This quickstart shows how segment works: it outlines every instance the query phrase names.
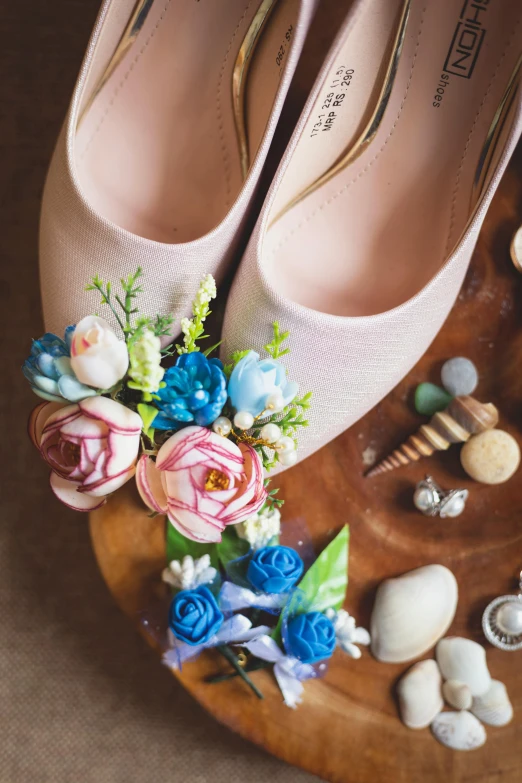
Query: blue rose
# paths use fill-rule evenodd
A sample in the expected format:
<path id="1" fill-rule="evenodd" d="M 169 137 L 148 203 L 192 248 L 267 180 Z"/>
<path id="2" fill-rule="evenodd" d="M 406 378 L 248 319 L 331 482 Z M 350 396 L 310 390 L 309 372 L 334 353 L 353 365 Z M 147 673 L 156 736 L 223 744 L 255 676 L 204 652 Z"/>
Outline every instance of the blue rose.
<path id="1" fill-rule="evenodd" d="M 247 572 L 247 578 L 254 588 L 265 593 L 277 594 L 286 592 L 292 588 L 302 575 L 304 566 L 300 557 L 296 551 L 288 547 L 279 545 L 277 546 L 267 546 L 260 549 L 255 552 L 249 564 Z"/>
<path id="2" fill-rule="evenodd" d="M 160 409 L 153 421 L 152 427 L 161 430 L 178 430 L 185 426 L 194 424 L 205 427 L 210 425 L 220 415 L 227 398 L 227 383 L 222 364 L 219 359 L 208 359 L 202 352 L 193 352 L 179 356 L 175 366 L 168 369 L 163 378 L 165 386 L 157 392 L 154 404 Z"/>
<path id="3" fill-rule="evenodd" d="M 193 646 L 204 644 L 217 633 L 223 622 L 224 617 L 218 606 L 214 597 L 206 586 L 201 586 L 196 589 L 180 591 L 172 600 L 169 612 L 169 627 L 177 638 L 186 643 Z"/>
<path id="4" fill-rule="evenodd" d="M 294 617 L 288 624 L 285 642 L 286 651 L 302 662 L 312 664 L 331 657 L 336 645 L 336 634 L 333 622 L 320 612 L 311 612 Z"/>
<path id="5" fill-rule="evenodd" d="M 292 402 L 299 390 L 298 384 L 287 381 L 286 370 L 278 361 L 271 358 L 261 360 L 257 352 L 251 351 L 238 362 L 231 375 L 228 387 L 228 393 L 232 404 L 237 411 L 247 411 L 255 417 L 265 411 L 267 395 L 278 393 L 282 395 L 285 406 Z"/>
<path id="6" fill-rule="evenodd" d="M 22 366 L 23 373 L 29 382 L 34 393 L 43 399 L 50 401 L 64 402 L 64 400 L 71 402 L 77 402 L 97 393 L 94 389 L 81 383 L 76 377 L 71 367 L 70 352 L 71 340 L 76 326 L 72 325 L 65 330 L 65 340 L 52 333 L 47 333 L 38 340 L 33 340 L 30 354 Z"/>

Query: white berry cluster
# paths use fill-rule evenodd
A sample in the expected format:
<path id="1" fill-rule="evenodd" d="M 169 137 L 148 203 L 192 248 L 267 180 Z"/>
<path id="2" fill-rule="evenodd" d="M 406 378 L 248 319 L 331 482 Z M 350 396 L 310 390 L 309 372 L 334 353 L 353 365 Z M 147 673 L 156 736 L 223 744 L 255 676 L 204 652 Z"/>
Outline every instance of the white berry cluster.
<path id="1" fill-rule="evenodd" d="M 281 518 L 280 511 L 274 507 L 266 507 L 258 513 L 252 516 L 236 526 L 237 535 L 241 538 L 247 541 L 254 550 L 267 546 L 274 538 L 280 534 L 281 522 Z"/>
<path id="2" fill-rule="evenodd" d="M 189 555 L 185 556 L 182 562 L 175 560 L 170 562 L 167 568 L 165 568 L 162 574 L 163 581 L 178 589 L 185 590 L 192 590 L 199 586 L 213 581 L 217 574 L 216 569 L 210 565 L 210 556 L 207 553 L 200 558 L 195 560 Z"/>
<path id="3" fill-rule="evenodd" d="M 364 628 L 356 626 L 355 618 L 343 609 L 336 611 L 330 608 L 325 611 L 325 615 L 333 622 L 336 634 L 337 644 L 349 655 L 354 658 L 361 658 L 361 651 L 357 645 L 362 645 L 366 646 L 370 644 L 371 640 L 369 632 Z"/>

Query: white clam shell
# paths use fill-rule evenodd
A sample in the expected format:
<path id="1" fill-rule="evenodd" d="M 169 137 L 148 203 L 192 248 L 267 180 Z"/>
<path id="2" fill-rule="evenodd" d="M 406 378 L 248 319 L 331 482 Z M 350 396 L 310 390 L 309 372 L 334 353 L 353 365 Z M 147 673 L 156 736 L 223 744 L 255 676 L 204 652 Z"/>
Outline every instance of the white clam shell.
<path id="1" fill-rule="evenodd" d="M 454 680 L 447 680 L 442 687 L 442 693 L 446 702 L 455 709 L 460 710 L 469 710 L 472 705 L 473 697 L 470 689 L 467 684 Z"/>
<path id="2" fill-rule="evenodd" d="M 458 592 L 457 583 L 451 571 L 440 565 L 429 565 L 414 570 L 396 578 L 385 580 L 378 588 L 371 619 L 372 654 L 380 661 L 393 663 L 409 661 L 428 651 L 445 634 L 453 619 L 457 604 Z"/>
<path id="3" fill-rule="evenodd" d="M 456 680 L 467 685 L 474 697 L 479 696 L 487 692 L 491 684 L 491 677 L 487 666 L 485 649 L 474 641 L 459 637 L 447 637 L 439 642 L 436 649 L 436 658 L 443 678 L 447 680 Z"/>
<path id="4" fill-rule="evenodd" d="M 460 711 L 458 712 L 442 712 L 435 718 L 431 725 L 432 731 L 436 739 L 444 745 L 455 750 L 472 750 L 482 746 L 486 740 L 486 732 L 484 727 L 476 717 L 467 711 Z"/>
<path id="5" fill-rule="evenodd" d="M 441 694 L 441 677 L 439 669 L 435 661 L 430 659 L 418 662 L 406 672 L 399 682 L 397 688 L 401 718 L 405 725 L 412 729 L 421 729 L 429 726 L 435 717 L 443 708 L 443 700 Z"/>
<path id="6" fill-rule="evenodd" d="M 473 699 L 471 710 L 475 716 L 488 725 L 497 726 L 503 726 L 509 723 L 513 717 L 513 709 L 505 685 L 501 682 L 496 680 L 492 680 L 489 690 L 484 694 Z"/>

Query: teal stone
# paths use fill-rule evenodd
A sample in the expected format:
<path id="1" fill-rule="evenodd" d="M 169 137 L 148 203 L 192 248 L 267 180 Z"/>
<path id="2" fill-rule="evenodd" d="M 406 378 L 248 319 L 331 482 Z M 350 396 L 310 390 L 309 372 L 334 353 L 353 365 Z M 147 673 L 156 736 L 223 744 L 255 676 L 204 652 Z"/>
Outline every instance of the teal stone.
<path id="1" fill-rule="evenodd" d="M 420 415 L 432 416 L 437 412 L 445 410 L 453 398 L 452 395 L 439 386 L 426 382 L 419 385 L 416 390 L 415 395 L 415 409 Z"/>

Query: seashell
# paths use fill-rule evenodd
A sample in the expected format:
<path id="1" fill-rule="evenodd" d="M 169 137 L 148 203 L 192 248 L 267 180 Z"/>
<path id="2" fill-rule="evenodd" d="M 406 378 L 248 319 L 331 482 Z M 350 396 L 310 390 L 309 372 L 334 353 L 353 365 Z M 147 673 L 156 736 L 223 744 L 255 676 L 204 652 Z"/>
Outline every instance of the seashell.
<path id="1" fill-rule="evenodd" d="M 417 663 L 406 672 L 399 682 L 397 688 L 401 718 L 407 727 L 413 729 L 420 729 L 429 726 L 437 714 L 442 711 L 444 705 L 441 693 L 441 677 L 439 669 L 434 660 L 425 660 Z"/>
<path id="2" fill-rule="evenodd" d="M 448 449 L 451 444 L 465 442 L 473 435 L 495 427 L 498 422 L 498 412 L 495 406 L 490 403 L 483 404 L 469 396 L 461 396 L 453 399 L 444 412 L 436 412 L 428 424 L 421 426 L 417 433 L 412 436 L 390 455 L 367 473 L 367 477 L 375 476 L 416 461 L 425 456 L 429 456 L 438 450 L 443 451 Z"/>
<path id="3" fill-rule="evenodd" d="M 471 692 L 473 697 L 485 694 L 491 686 L 491 678 L 486 661 L 486 653 L 483 647 L 472 640 L 459 637 L 446 637 L 439 642 L 436 649 L 436 658 L 444 680 L 456 680 L 467 685 Z"/>
<path id="4" fill-rule="evenodd" d="M 513 264 L 518 272 L 522 272 L 522 225 L 515 233 L 512 239 L 510 247 L 510 253 Z"/>
<path id="5" fill-rule="evenodd" d="M 374 656 L 380 661 L 393 663 L 409 661 L 428 651 L 445 634 L 453 619 L 456 610 L 458 594 L 458 588 L 454 575 L 442 565 L 428 565 L 409 572 L 401 576 L 383 581 L 378 588 L 371 618 L 371 649 Z"/>
<path id="6" fill-rule="evenodd" d="M 466 710 L 456 712 L 443 712 L 436 716 L 431 725 L 432 732 L 437 740 L 445 746 L 455 750 L 472 750 L 482 746 L 486 740 L 486 732 L 484 727 L 476 717 Z"/>
<path id="7" fill-rule="evenodd" d="M 473 697 L 470 689 L 468 685 L 457 680 L 447 680 L 442 687 L 442 693 L 446 702 L 455 709 L 460 710 L 469 710 L 472 705 Z"/>
<path id="8" fill-rule="evenodd" d="M 471 710 L 475 716 L 488 725 L 497 726 L 503 726 L 509 723 L 513 717 L 513 709 L 505 686 L 502 682 L 492 679 L 490 689 L 484 694 L 473 699 Z"/>

